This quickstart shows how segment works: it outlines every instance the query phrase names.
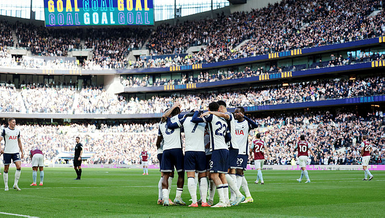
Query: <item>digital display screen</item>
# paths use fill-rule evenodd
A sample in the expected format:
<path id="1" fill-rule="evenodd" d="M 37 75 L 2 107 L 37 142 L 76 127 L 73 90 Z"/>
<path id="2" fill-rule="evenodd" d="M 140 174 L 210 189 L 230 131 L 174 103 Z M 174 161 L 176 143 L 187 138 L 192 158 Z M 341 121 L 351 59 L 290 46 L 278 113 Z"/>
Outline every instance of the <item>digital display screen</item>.
<path id="1" fill-rule="evenodd" d="M 83 26 L 95 26 L 140 25 L 154 25 L 154 19 L 153 0 L 44 0 L 45 22 L 45 27 L 60 27 Z"/>

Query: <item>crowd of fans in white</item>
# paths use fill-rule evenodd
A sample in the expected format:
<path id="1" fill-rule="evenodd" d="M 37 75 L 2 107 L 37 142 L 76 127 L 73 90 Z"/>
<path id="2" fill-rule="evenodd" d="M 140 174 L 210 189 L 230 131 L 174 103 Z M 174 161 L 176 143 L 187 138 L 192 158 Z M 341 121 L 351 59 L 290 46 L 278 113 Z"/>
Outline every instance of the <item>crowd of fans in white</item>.
<path id="1" fill-rule="evenodd" d="M 360 148 L 363 135 L 367 134 L 374 148 L 371 164 L 383 164 L 385 160 L 385 119 L 382 110 L 370 113 L 364 118 L 350 112 L 334 115 L 328 112 L 309 113 L 289 115 L 281 115 L 274 117 L 257 118 L 251 117 L 260 126 L 249 133 L 249 146 L 257 132 L 262 133 L 263 139 L 267 142 L 268 153 L 265 164 L 274 165 L 291 165 L 291 159 L 296 158 L 293 151 L 296 141 L 301 134 L 305 134 L 317 156 L 318 162 L 314 162 L 314 157 L 310 157 L 313 164 L 333 165 L 338 164 L 360 164 Z M 75 137 L 80 136 L 85 153 L 91 153 L 91 157 L 84 163 L 89 164 L 140 164 L 139 155 L 143 147 L 150 153 L 152 163 L 157 163 L 157 150 L 155 144 L 158 131 L 158 122 L 142 124 L 122 124 L 110 126 L 102 123 L 98 128 L 92 124 L 76 124 L 55 126 L 51 125 L 17 125 L 21 132 L 24 151 L 29 152 L 34 146 L 43 150 L 47 162 L 56 164 L 65 163 L 61 156 L 62 152 L 68 152 L 72 154 L 75 146 Z M 30 162 L 29 157 L 25 154 L 25 161 Z"/>
<path id="2" fill-rule="evenodd" d="M 255 87 L 244 90 L 225 92 L 217 92 L 164 97 L 154 96 L 148 99 L 131 98 L 127 99 L 121 96 L 110 93 L 103 89 L 91 88 L 83 89 L 79 92 L 70 88 L 40 88 L 28 86 L 20 90 L 20 96 L 17 90 L 12 87 L 0 87 L 0 95 L 5 97 L 0 99 L 0 112 L 7 112 L 48 113 L 87 114 L 87 113 L 100 114 L 134 114 L 161 113 L 172 105 L 175 101 L 179 101 L 186 112 L 196 108 L 207 110 L 206 106 L 210 102 L 220 100 L 226 101 L 230 107 L 244 106 L 256 106 L 304 102 L 357 97 L 380 95 L 385 94 L 385 77 L 381 76 L 353 79 L 330 79 L 300 82 L 293 82 L 284 86 L 280 84 L 268 85 L 259 85 Z M 9 104 L 15 102 L 16 98 L 16 104 Z"/>

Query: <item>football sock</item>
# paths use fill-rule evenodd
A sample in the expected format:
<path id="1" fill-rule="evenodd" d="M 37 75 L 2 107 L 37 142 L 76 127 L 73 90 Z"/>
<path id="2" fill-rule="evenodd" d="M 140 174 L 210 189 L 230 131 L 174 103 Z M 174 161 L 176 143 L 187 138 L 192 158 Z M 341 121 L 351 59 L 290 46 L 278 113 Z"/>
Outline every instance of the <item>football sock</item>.
<path id="1" fill-rule="evenodd" d="M 18 185 L 19 177 L 20 179 L 21 170 L 16 170 L 15 174 L 15 178 L 14 185 Z"/>
<path id="2" fill-rule="evenodd" d="M 207 192 L 208 186 L 207 179 L 206 177 L 202 177 L 200 180 L 200 188 L 199 186 L 201 197 L 200 195 L 202 202 L 204 202 L 205 204 L 207 196 Z"/>
<path id="3" fill-rule="evenodd" d="M 302 180 L 303 176 L 304 176 L 304 171 L 302 169 L 301 172 L 300 180 Z"/>
<path id="4" fill-rule="evenodd" d="M 162 189 L 163 202 L 168 202 L 169 200 L 169 194 L 168 189 Z"/>
<path id="5" fill-rule="evenodd" d="M 146 172 L 147 175 L 148 173 L 148 168 L 145 168 Z"/>
<path id="6" fill-rule="evenodd" d="M 263 177 L 261 169 L 259 169 L 258 172 L 258 176 L 261 182 L 263 181 Z"/>
<path id="7" fill-rule="evenodd" d="M 230 189 L 231 198 L 230 196 L 230 202 L 234 201 L 236 199 L 236 195 L 235 191 L 231 188 Z M 235 182 L 235 186 L 239 189 L 237 183 L 236 178 L 234 174 L 228 174 L 232 180 L 233 181 Z"/>
<path id="8" fill-rule="evenodd" d="M 162 187 L 163 177 L 161 177 L 158 183 L 158 199 L 161 199 L 159 200 L 163 199 L 162 196 Z"/>
<path id="9" fill-rule="evenodd" d="M 242 180 L 242 186 L 244 191 L 246 195 L 246 197 L 251 197 L 250 191 L 249 190 L 247 181 L 243 175 Z"/>
<path id="10" fill-rule="evenodd" d="M 183 188 L 177 188 L 176 193 L 176 198 L 181 198 L 181 195 L 183 191 Z"/>
<path id="11" fill-rule="evenodd" d="M 143 174 L 147 173 L 146 172 L 144 167 L 143 170 Z"/>
<path id="12" fill-rule="evenodd" d="M 168 180 L 168 192 L 171 193 L 171 188 L 173 177 L 169 177 Z"/>
<path id="13" fill-rule="evenodd" d="M 79 177 L 79 170 L 77 169 L 75 169 L 77 176 L 78 179 Z"/>
<path id="14" fill-rule="evenodd" d="M 234 174 L 230 174 L 230 176 L 236 185 L 238 186 L 237 179 L 236 180 L 236 175 Z M 239 188 L 238 187 L 238 189 L 239 189 Z"/>
<path id="15" fill-rule="evenodd" d="M 40 183 L 43 183 L 44 179 L 44 171 L 40 171 Z M 36 178 L 37 176 L 37 170 L 36 172 Z"/>
<path id="16" fill-rule="evenodd" d="M 188 189 L 190 193 L 192 199 L 192 203 L 196 203 L 197 201 L 197 186 L 195 182 L 195 178 L 193 177 L 189 177 L 188 180 Z"/>
<path id="17" fill-rule="evenodd" d="M 223 190 L 223 185 L 221 184 L 216 188 L 218 193 L 219 198 L 219 202 L 222 203 L 226 203 Z"/>
<path id="18" fill-rule="evenodd" d="M 230 202 L 231 202 L 235 201 L 236 197 L 236 195 L 234 191 L 232 191 L 234 190 L 230 188 L 230 195 L 231 193 Z"/>
<path id="19" fill-rule="evenodd" d="M 210 187 L 209 200 L 213 201 L 214 196 L 215 194 L 216 186 L 213 180 L 210 180 Z"/>
<path id="20" fill-rule="evenodd" d="M 372 175 L 368 169 L 365 170 L 369 176 L 370 178 Z"/>
<path id="21" fill-rule="evenodd" d="M 309 180 L 310 180 L 309 177 L 308 172 L 309 171 L 305 170 L 303 171 L 306 179 Z"/>
<path id="22" fill-rule="evenodd" d="M 33 171 L 32 174 L 33 179 L 33 183 L 36 183 L 37 177 L 37 171 Z"/>
<path id="23" fill-rule="evenodd" d="M 6 187 L 8 187 L 8 173 L 4 172 L 3 174 L 3 178 L 5 186 Z"/>
<path id="24" fill-rule="evenodd" d="M 242 184 L 242 176 L 240 175 L 236 175 L 237 183 L 237 187 L 239 190 Z"/>
<path id="25" fill-rule="evenodd" d="M 83 169 L 79 169 L 79 180 L 81 178 L 82 170 Z"/>
<path id="26" fill-rule="evenodd" d="M 230 186 L 231 190 L 232 188 L 235 193 L 237 197 L 241 197 L 242 195 L 237 187 L 235 183 L 232 179 L 229 174 L 225 174 L 227 175 L 225 176 L 228 183 L 228 186 Z"/>
<path id="27" fill-rule="evenodd" d="M 367 175 L 368 175 L 365 169 L 364 172 L 365 177 L 363 178 L 367 179 Z"/>
<path id="28" fill-rule="evenodd" d="M 222 189 L 224 194 L 224 198 L 226 203 L 230 203 L 229 200 L 229 199 L 228 184 L 223 184 Z"/>

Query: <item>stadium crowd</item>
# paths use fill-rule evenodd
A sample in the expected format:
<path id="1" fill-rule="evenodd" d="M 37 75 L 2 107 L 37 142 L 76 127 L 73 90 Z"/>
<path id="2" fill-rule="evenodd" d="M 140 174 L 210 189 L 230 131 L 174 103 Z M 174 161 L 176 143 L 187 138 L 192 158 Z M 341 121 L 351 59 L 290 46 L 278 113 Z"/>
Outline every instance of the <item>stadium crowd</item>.
<path id="1" fill-rule="evenodd" d="M 375 146 L 371 161 L 372 164 L 383 164 L 385 160 L 384 150 L 385 140 L 384 128 L 385 122 L 383 111 L 377 111 L 373 113 L 364 118 L 353 113 L 340 113 L 336 115 L 329 113 L 312 113 L 298 114 L 291 116 L 283 116 L 260 118 L 255 119 L 260 124 L 259 131 L 264 132 L 264 138 L 268 146 L 269 155 L 266 160 L 267 164 L 272 165 L 290 165 L 291 159 L 295 157 L 294 149 L 296 141 L 301 134 L 305 134 L 314 151 L 317 156 L 317 162 L 311 157 L 312 164 L 332 165 L 341 164 L 345 164 L 349 165 L 361 163 L 360 156 L 361 144 L 363 135 L 368 135 L 371 143 Z"/>
<path id="2" fill-rule="evenodd" d="M 152 35 L 149 47 L 153 54 L 179 54 L 186 51 L 189 46 L 200 45 L 208 45 L 196 54 L 180 57 L 159 59 L 155 56 L 151 59 L 142 59 L 137 63 L 133 63 L 134 67 L 166 67 L 174 65 L 188 65 L 202 63 L 210 63 L 259 55 L 301 48 L 316 47 L 331 44 L 340 43 L 371 38 L 385 34 L 384 11 L 374 16 L 368 16 L 379 7 L 381 1 L 369 0 L 310 1 L 306 0 L 301 1 L 287 0 L 261 9 L 255 9 L 248 13 L 234 13 L 228 16 L 219 15 L 214 19 L 208 19 L 194 22 L 190 21 L 173 26 L 166 24 L 158 27 L 156 32 Z M 246 39 L 251 39 L 239 48 L 234 48 Z"/>
<path id="3" fill-rule="evenodd" d="M 153 31 L 145 29 L 133 29 L 129 32 L 125 29 L 93 29 L 89 31 L 49 29 L 29 24 L 18 22 L 14 25 L 1 21 L 0 27 L 3 31 L 0 36 L 0 45 L 14 46 L 12 41 L 16 41 L 16 46 L 30 49 L 33 55 L 48 56 L 66 56 L 69 51 L 76 49 L 92 49 L 93 57 L 82 63 L 80 67 L 87 69 L 111 69 L 134 68 L 166 67 L 177 65 L 188 65 L 202 63 L 209 63 L 241 58 L 294 49 L 320 46 L 366 39 L 385 35 L 385 18 L 383 10 L 375 15 L 370 15 L 380 7 L 381 0 L 348 0 L 328 1 L 320 0 L 315 1 L 303 0 L 299 1 L 291 0 L 285 0 L 261 9 L 255 9 L 250 12 L 236 12 L 230 15 L 218 14 L 215 18 L 196 21 L 188 21 L 172 26 L 168 24 L 162 24 Z M 147 45 L 151 55 L 168 54 L 176 54 L 175 57 L 150 56 L 151 58 L 139 58 L 135 61 L 127 61 L 129 51 L 143 47 L 149 35 L 149 41 Z M 190 46 L 205 45 L 198 53 L 189 55 L 184 54 Z M 16 34 L 16 40 L 12 36 L 12 29 Z M 72 63 L 68 63 L 68 67 L 72 69 Z M 239 48 L 235 48 L 242 43 Z"/>
<path id="4" fill-rule="evenodd" d="M 0 49 L 2 50 L 7 47 L 12 47 L 14 44 L 14 40 L 12 36 L 12 28 L 10 24 L 6 21 L 0 21 Z"/>
<path id="5" fill-rule="evenodd" d="M 121 76 L 121 82 L 124 86 L 131 87 L 147 87 L 151 86 L 174 85 L 181 85 L 195 83 L 203 83 L 220 81 L 225 80 L 245 78 L 268 74 L 273 73 L 279 73 L 283 72 L 300 70 L 309 69 L 317 69 L 327 67 L 331 67 L 355 64 L 360 63 L 377 60 L 385 60 L 385 55 L 377 52 L 370 55 L 362 51 L 359 56 L 353 57 L 351 53 L 345 58 L 341 55 L 337 57 L 332 54 L 329 61 L 324 61 L 320 60 L 308 66 L 304 65 L 283 66 L 279 67 L 273 65 L 265 69 L 262 67 L 260 67 L 255 70 L 251 70 L 251 68 L 247 67 L 242 71 L 236 72 L 232 70 L 218 70 L 218 73 L 201 72 L 197 77 L 182 75 L 180 79 L 172 78 L 174 79 L 158 78 L 154 81 L 152 79 L 149 75 L 145 75 L 142 77 Z"/>
<path id="6" fill-rule="evenodd" d="M 178 101 L 182 104 L 184 111 L 189 111 L 198 107 L 199 109 L 206 110 L 205 105 L 212 101 L 223 100 L 227 102 L 230 107 L 244 106 L 242 107 L 253 106 L 270 105 L 335 99 L 381 95 L 385 94 L 385 77 L 381 76 L 371 76 L 373 77 L 344 79 L 330 79 L 296 82 L 286 84 L 262 85 L 243 90 L 235 91 L 206 93 L 164 97 L 154 96 L 148 99 L 139 99 L 138 97 L 127 99 L 121 96 L 110 93 L 103 89 L 95 88 L 86 88 L 78 92 L 74 89 L 70 88 L 53 88 L 28 86 L 20 91 L 24 104 L 16 104 L 12 106 L 7 105 L 10 99 L 8 93 L 10 93 L 20 101 L 20 98 L 14 88 L 9 88 L 3 87 L 2 94 L 6 96 L 0 100 L 1 108 L 12 107 L 5 110 L 9 110 L 21 112 L 25 107 L 27 113 L 68 113 L 83 114 L 87 113 L 100 114 L 132 114 L 155 113 L 161 113 L 172 105 L 174 101 Z"/>
<path id="7" fill-rule="evenodd" d="M 145 41 L 150 34 L 150 30 L 137 28 L 130 31 L 128 31 L 125 29 L 93 29 L 87 32 L 85 43 L 85 48 L 93 48 L 93 59 L 85 62 L 84 61 L 83 68 L 96 70 L 97 69 L 121 69 L 129 67 L 129 63 L 126 58 L 129 52 L 133 50 L 139 49 L 143 46 Z"/>
<path id="8" fill-rule="evenodd" d="M 24 112 L 25 108 L 22 100 L 19 96 L 19 92 L 17 91 L 15 87 L 11 86 L 0 85 L 0 112 Z"/>
<path id="9" fill-rule="evenodd" d="M 385 120 L 383 111 L 377 111 L 362 117 L 350 112 L 342 112 L 335 115 L 328 112 L 314 112 L 289 115 L 284 114 L 273 117 L 251 117 L 258 123 L 259 127 L 250 132 L 249 143 L 250 145 L 256 133 L 261 133 L 267 144 L 268 152 L 266 164 L 271 165 L 290 165 L 292 157 L 296 159 L 294 149 L 296 141 L 301 134 L 307 135 L 308 140 L 316 154 L 319 161 L 315 162 L 313 157 L 311 157 L 312 164 L 332 165 L 341 164 L 360 164 L 360 148 L 363 135 L 369 135 L 369 140 L 375 146 L 370 164 L 385 164 Z M 152 163 L 157 163 L 156 147 L 155 143 L 158 131 L 158 123 L 154 123 L 138 124 L 139 123 L 111 125 L 103 124 L 97 126 L 93 124 L 49 125 L 17 125 L 21 132 L 24 151 L 28 151 L 35 147 L 41 148 L 44 152 L 46 160 L 51 163 L 63 163 L 62 153 L 68 152 L 72 154 L 75 146 L 75 137 L 80 135 L 84 151 L 93 155 L 86 162 L 90 164 L 140 164 L 139 154 L 144 146 L 150 154 Z M 25 154 L 25 161 L 29 162 L 29 157 Z"/>
<path id="10" fill-rule="evenodd" d="M 27 113 L 70 113 L 72 108 L 74 99 L 75 91 L 70 88 L 43 88 L 28 86 L 20 91 L 24 102 Z"/>
<path id="11" fill-rule="evenodd" d="M 17 22 L 16 24 L 16 30 L 15 30 L 18 41 L 18 46 L 20 47 L 29 49 L 34 55 L 43 56 L 67 56 L 69 51 L 79 48 L 80 43 L 81 31 L 73 29 L 52 29 L 46 28 L 42 26 L 37 26 L 33 24 Z"/>

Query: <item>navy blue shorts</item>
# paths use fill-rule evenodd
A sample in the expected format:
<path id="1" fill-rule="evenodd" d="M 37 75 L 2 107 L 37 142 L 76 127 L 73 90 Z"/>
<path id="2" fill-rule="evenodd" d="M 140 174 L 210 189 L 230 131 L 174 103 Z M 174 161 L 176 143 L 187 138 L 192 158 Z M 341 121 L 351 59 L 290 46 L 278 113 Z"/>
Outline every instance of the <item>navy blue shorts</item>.
<path id="1" fill-rule="evenodd" d="M 159 167 L 161 171 L 162 157 L 163 153 L 159 153 L 161 154 L 157 154 L 157 156 L 159 163 Z"/>
<path id="2" fill-rule="evenodd" d="M 248 155 L 238 155 L 237 160 L 237 164 L 236 169 L 239 169 L 246 170 L 247 168 Z"/>
<path id="3" fill-rule="evenodd" d="M 206 157 L 205 152 L 190 151 L 186 151 L 188 152 L 185 152 L 184 163 L 184 170 L 187 172 L 196 172 L 201 173 L 206 172 Z"/>
<path id="4" fill-rule="evenodd" d="M 239 149 L 237 149 L 229 148 L 229 168 L 234 169 L 237 167 L 237 160 Z"/>
<path id="5" fill-rule="evenodd" d="M 212 157 L 210 163 L 210 172 L 213 173 L 227 173 L 229 166 L 229 151 L 226 149 L 221 149 L 219 150 L 214 150 L 212 153 Z"/>
<path id="6" fill-rule="evenodd" d="M 163 152 L 162 159 L 161 172 L 172 172 L 174 171 L 174 167 L 176 168 L 177 172 L 182 172 L 184 169 L 184 158 L 183 154 L 182 149 L 177 148 L 177 149 L 164 150 Z"/>
<path id="7" fill-rule="evenodd" d="M 18 153 L 11 154 L 5 153 L 3 155 L 3 163 L 4 165 L 8 165 L 11 164 L 12 159 L 14 163 L 17 161 L 21 161 L 20 156 L 20 154 Z"/>
<path id="8" fill-rule="evenodd" d="M 206 155 L 206 170 L 209 171 L 211 167 L 210 166 L 211 159 L 212 155 L 210 154 L 208 155 Z"/>

